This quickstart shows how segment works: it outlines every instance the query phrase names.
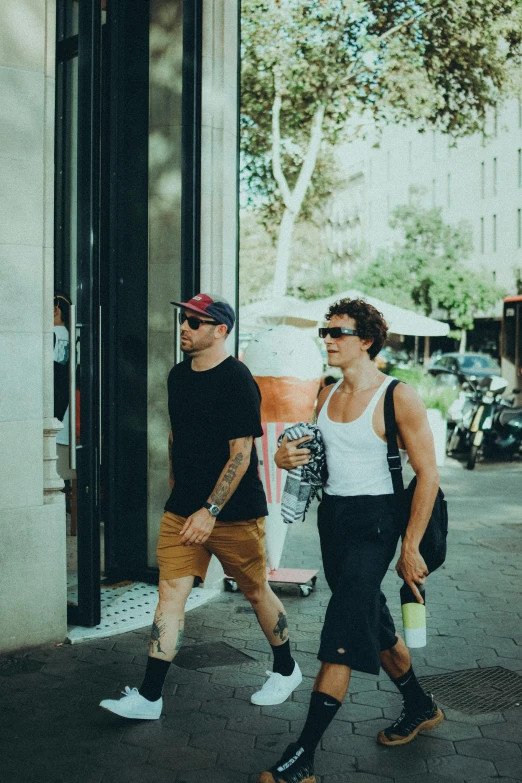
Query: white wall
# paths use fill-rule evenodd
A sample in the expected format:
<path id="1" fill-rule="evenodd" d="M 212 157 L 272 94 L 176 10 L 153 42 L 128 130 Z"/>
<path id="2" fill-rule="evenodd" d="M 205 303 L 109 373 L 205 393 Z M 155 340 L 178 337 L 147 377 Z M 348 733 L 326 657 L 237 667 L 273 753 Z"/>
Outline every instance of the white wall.
<path id="1" fill-rule="evenodd" d="M 65 638 L 66 622 L 65 521 L 64 495 L 58 490 L 63 486 L 54 469 L 53 369 L 52 346 L 54 141 L 54 66 L 55 32 L 54 0 L 20 0 L 16 3 L 0 0 L 0 237 L 0 442 L 2 446 L 0 493 L 0 650 L 4 651 Z"/>

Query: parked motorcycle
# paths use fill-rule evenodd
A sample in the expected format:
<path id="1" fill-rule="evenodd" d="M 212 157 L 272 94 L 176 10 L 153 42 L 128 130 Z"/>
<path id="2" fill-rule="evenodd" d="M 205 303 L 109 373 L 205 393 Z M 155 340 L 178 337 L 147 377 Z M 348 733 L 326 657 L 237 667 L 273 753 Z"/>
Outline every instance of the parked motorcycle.
<path id="1" fill-rule="evenodd" d="M 514 458 L 522 454 L 522 406 L 513 407 L 513 399 L 508 399 L 502 396 L 508 382 L 497 376 L 490 380 L 489 387 L 484 391 L 473 416 L 469 430 L 469 440 L 470 446 L 466 464 L 466 469 L 473 470 L 479 456 L 486 458 Z M 513 394 L 518 394 L 519 390 L 513 390 Z"/>

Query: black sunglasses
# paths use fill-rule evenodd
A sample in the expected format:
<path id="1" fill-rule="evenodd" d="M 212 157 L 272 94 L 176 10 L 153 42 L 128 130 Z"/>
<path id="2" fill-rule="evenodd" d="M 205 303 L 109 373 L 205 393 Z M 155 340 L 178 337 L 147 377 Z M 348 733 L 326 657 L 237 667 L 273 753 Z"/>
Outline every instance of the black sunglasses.
<path id="1" fill-rule="evenodd" d="M 199 329 L 200 325 L 219 325 L 217 321 L 211 320 L 213 321 L 204 320 L 191 316 L 187 316 L 185 312 L 180 312 L 178 316 L 179 324 L 182 325 L 186 321 L 187 321 L 189 328 L 194 331 Z"/>
<path id="2" fill-rule="evenodd" d="M 334 339 L 346 335 L 353 335 L 357 336 L 358 334 L 357 330 L 347 328 L 343 327 L 327 327 L 318 329 L 319 337 L 325 339 L 328 335 Z"/>

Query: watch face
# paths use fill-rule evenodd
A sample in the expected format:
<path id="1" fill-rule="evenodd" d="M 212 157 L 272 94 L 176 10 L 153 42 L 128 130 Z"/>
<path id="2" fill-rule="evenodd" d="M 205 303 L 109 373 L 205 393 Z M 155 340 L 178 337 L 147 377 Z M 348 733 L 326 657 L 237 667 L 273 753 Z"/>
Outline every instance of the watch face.
<path id="1" fill-rule="evenodd" d="M 220 509 L 218 505 L 212 504 L 209 510 L 211 515 L 216 516 L 219 514 Z"/>

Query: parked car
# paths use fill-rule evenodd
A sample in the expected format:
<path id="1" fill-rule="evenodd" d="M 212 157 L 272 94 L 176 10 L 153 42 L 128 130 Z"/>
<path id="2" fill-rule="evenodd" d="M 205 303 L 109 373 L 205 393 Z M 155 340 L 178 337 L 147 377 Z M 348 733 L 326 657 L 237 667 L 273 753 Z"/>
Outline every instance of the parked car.
<path id="1" fill-rule="evenodd" d="M 456 386 L 457 382 L 461 384 L 468 379 L 477 381 L 501 375 L 501 368 L 497 361 L 487 354 L 469 352 L 461 353 L 444 353 L 430 362 L 428 371 L 431 375 L 441 380 L 443 383 Z"/>

